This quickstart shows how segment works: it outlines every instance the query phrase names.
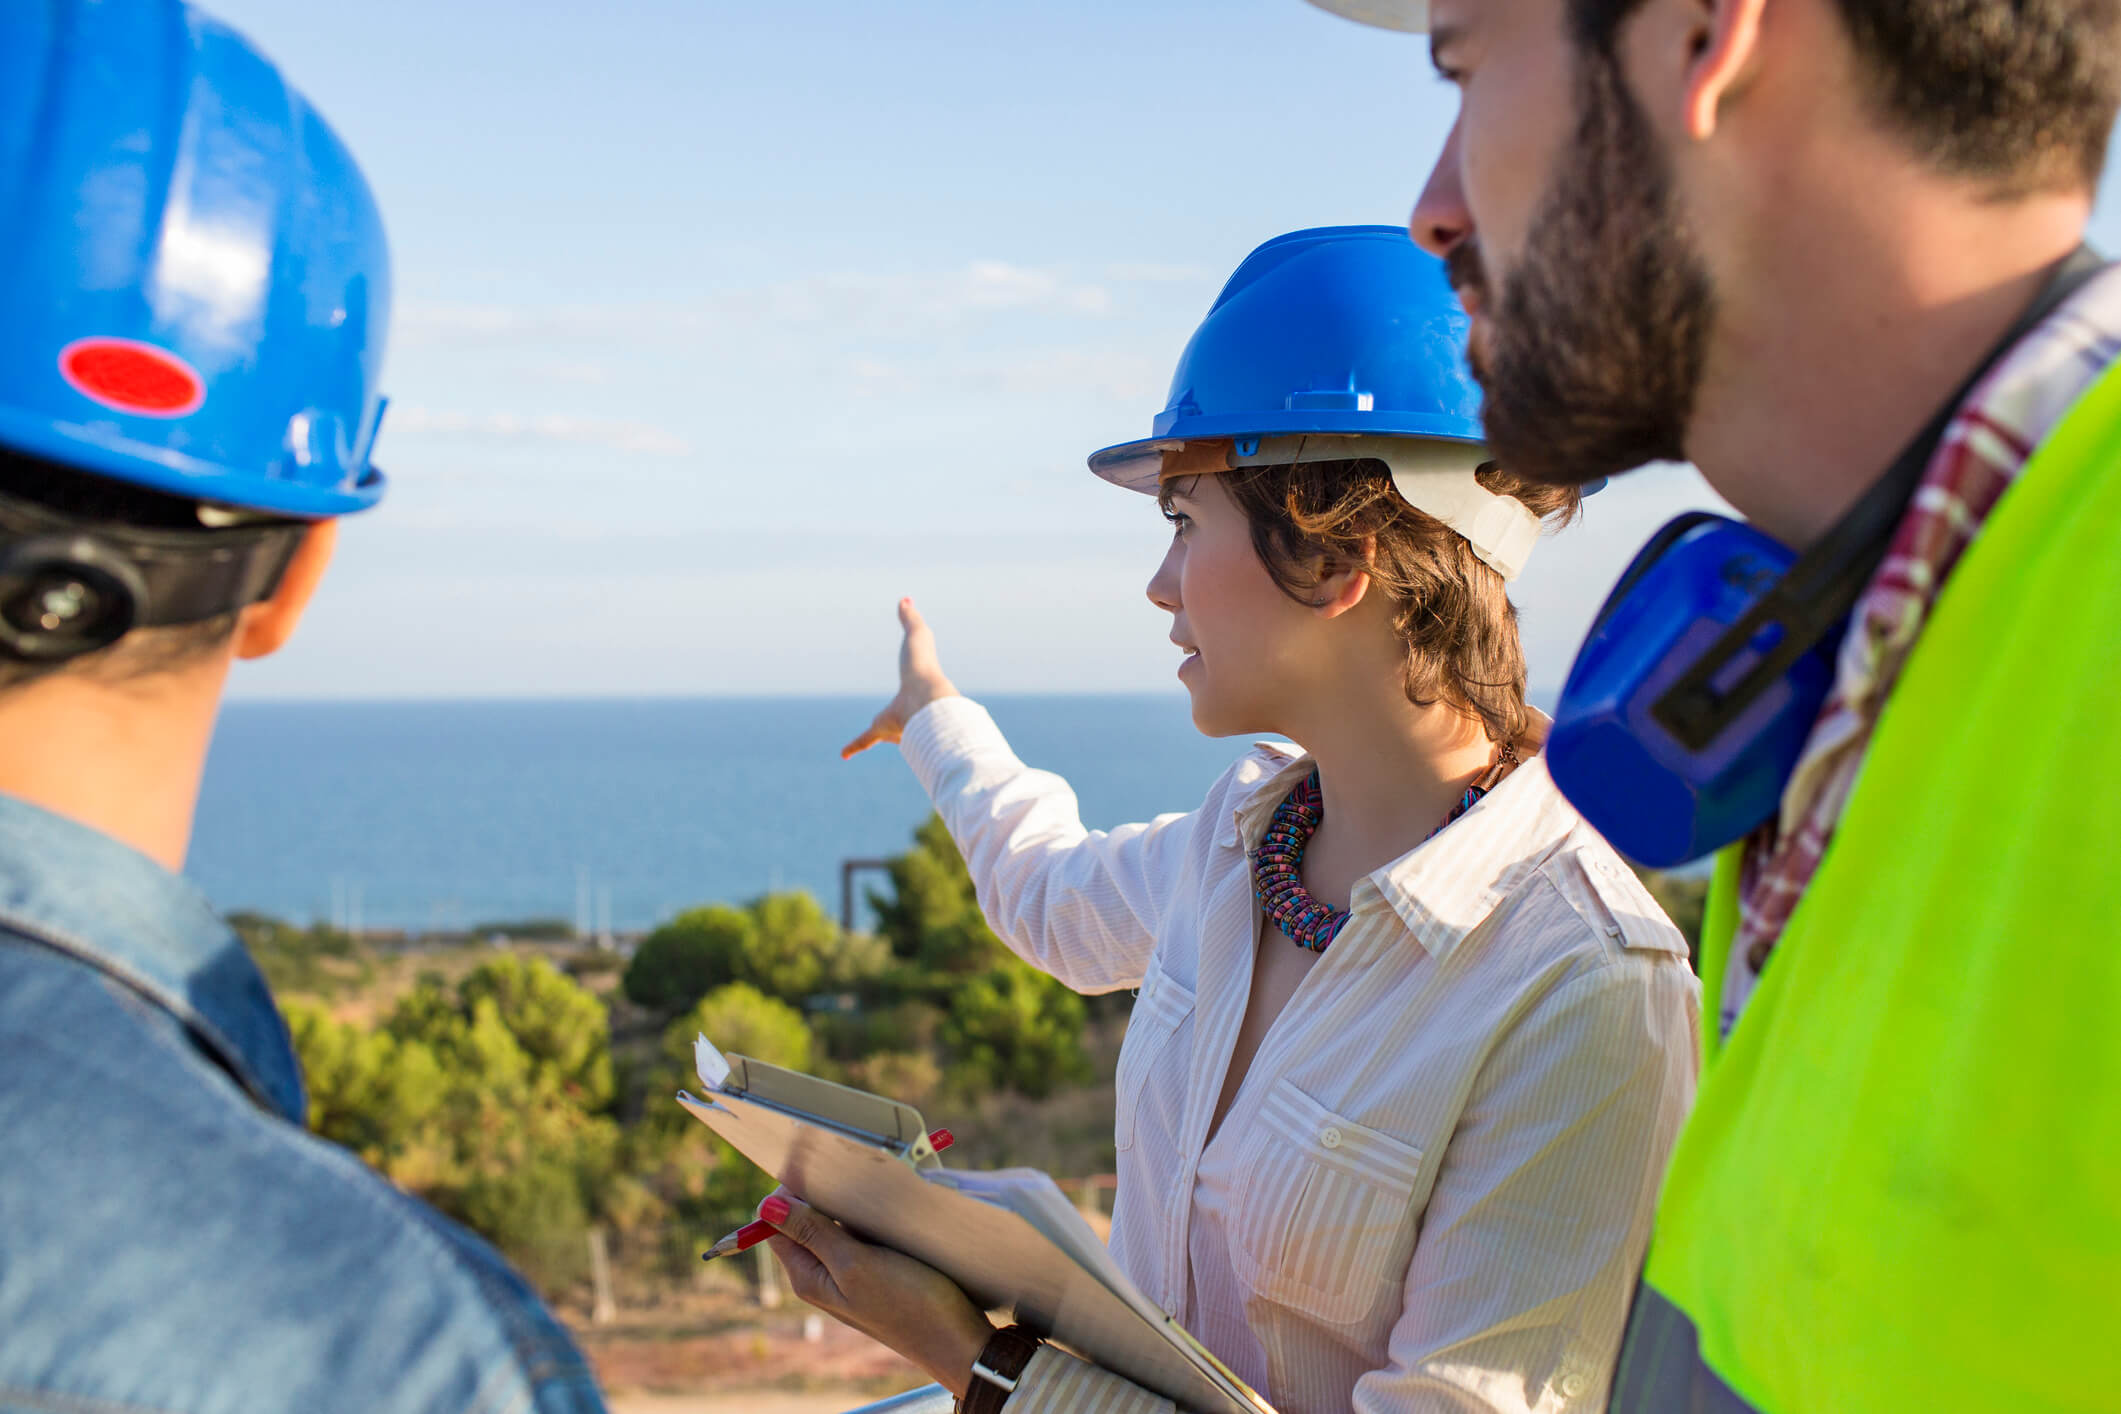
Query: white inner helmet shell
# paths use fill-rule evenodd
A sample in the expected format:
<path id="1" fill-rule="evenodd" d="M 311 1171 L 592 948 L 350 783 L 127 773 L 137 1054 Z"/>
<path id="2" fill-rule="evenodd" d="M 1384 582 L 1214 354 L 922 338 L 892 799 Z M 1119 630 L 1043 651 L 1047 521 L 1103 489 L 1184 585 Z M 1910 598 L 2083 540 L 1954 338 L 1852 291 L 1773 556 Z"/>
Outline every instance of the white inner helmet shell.
<path id="1" fill-rule="evenodd" d="M 1358 22 L 1381 28 L 1420 33 L 1427 31 L 1429 24 L 1429 0 L 1310 0 L 1317 7 Z"/>
<path id="2" fill-rule="evenodd" d="M 1508 581 L 1519 576 L 1543 528 L 1540 518 L 1525 503 L 1482 486 L 1474 473 L 1489 461 L 1485 447 L 1473 443 L 1404 437 L 1367 436 L 1293 435 L 1245 439 L 1246 451 L 1231 443 L 1222 464 L 1225 469 L 1342 460 L 1375 459 L 1389 467 L 1395 489 L 1408 504 L 1436 519 L 1464 538 L 1480 559 Z M 1175 476 L 1207 471 L 1195 457 L 1180 460 Z"/>

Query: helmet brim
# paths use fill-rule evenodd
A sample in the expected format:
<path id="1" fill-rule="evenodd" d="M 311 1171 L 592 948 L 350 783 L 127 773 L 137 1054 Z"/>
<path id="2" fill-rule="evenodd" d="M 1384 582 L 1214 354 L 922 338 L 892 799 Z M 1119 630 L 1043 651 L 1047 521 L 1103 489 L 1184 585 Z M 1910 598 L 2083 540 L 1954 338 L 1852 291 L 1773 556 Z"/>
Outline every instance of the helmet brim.
<path id="1" fill-rule="evenodd" d="M 1157 490 L 1163 454 L 1194 442 L 1286 436 L 1381 437 L 1480 446 L 1481 439 L 1463 434 L 1463 421 L 1453 418 L 1425 418 L 1417 413 L 1400 416 L 1401 425 L 1380 427 L 1377 417 L 1368 413 L 1354 416 L 1300 415 L 1263 427 L 1255 414 L 1198 416 L 1185 419 L 1184 426 L 1165 435 L 1106 447 L 1088 456 L 1088 468 L 1099 477 L 1123 488 L 1153 495 Z"/>
<path id="2" fill-rule="evenodd" d="M 1379 28 L 1414 33 L 1426 33 L 1429 27 L 1429 0 L 1309 0 L 1316 7 L 1357 22 Z"/>
<path id="3" fill-rule="evenodd" d="M 254 471 L 234 469 L 127 438 L 107 428 L 60 423 L 24 416 L 0 407 L 0 445 L 19 453 L 180 497 L 301 519 L 321 519 L 359 512 L 375 505 L 384 493 L 387 478 L 371 464 L 364 467 L 358 480 L 347 486 L 328 486 L 260 476 Z"/>

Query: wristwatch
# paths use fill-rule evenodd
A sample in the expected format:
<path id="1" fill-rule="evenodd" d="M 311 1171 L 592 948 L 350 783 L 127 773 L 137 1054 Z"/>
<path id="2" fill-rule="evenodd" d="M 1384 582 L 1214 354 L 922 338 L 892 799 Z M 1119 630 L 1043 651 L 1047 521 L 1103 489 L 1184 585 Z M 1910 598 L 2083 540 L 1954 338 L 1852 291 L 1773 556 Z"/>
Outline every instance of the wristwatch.
<path id="1" fill-rule="evenodd" d="M 1017 1383 L 1042 1341 L 1020 1323 L 996 1329 L 971 1367 L 972 1377 L 966 1395 L 956 1404 L 958 1414 L 1000 1414 Z"/>

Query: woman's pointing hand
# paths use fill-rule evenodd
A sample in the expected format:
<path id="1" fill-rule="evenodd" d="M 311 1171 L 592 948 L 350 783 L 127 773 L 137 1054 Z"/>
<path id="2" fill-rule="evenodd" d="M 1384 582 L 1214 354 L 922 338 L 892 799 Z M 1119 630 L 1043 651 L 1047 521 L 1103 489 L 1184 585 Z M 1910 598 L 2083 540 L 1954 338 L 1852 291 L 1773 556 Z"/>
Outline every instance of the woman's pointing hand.
<path id="1" fill-rule="evenodd" d="M 904 633 L 900 656 L 900 685 L 897 694 L 876 716 L 869 727 L 841 750 L 843 761 L 879 743 L 899 743 L 907 723 L 924 707 L 941 698 L 960 695 L 940 667 L 934 636 L 909 597 L 899 601 L 898 614 Z"/>

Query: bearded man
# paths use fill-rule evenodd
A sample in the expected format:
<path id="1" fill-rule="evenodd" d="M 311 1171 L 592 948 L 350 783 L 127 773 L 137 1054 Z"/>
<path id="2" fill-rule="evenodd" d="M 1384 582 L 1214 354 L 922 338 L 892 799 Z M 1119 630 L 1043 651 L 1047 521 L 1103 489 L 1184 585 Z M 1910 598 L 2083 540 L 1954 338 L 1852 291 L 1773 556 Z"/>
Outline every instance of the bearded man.
<path id="1" fill-rule="evenodd" d="M 1460 114 L 1411 219 L 1414 239 L 1447 259 L 1469 309 L 1491 447 L 1518 474 L 1575 483 L 1667 458 L 1689 458 L 1755 528 L 1799 553 L 1837 545 L 1863 503 L 1902 486 L 1840 643 L 1827 699 L 1766 823 L 1720 858 L 1702 949 L 1704 985 L 1721 1013 L 1697 1107 L 1670 1167 L 1611 1405 L 1625 1411 L 2092 1410 L 2120 1404 L 2105 1374 L 2121 1266 L 2121 949 L 2121 746 L 2110 722 L 2121 674 L 2121 276 L 2079 252 L 2121 92 L 2121 0 L 1315 0 L 1358 19 L 1428 33 L 1435 66 L 1461 92 Z"/>

